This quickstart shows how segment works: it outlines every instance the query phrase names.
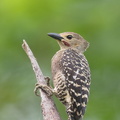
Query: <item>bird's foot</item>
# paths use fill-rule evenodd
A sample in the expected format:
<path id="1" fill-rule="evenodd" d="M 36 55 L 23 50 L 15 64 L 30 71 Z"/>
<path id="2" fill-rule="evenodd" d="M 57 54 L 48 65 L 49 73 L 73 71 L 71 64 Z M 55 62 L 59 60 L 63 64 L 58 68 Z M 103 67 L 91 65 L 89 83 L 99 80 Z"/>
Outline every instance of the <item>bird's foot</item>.
<path id="1" fill-rule="evenodd" d="M 40 96 L 38 93 L 38 89 L 40 89 L 46 93 L 48 95 L 46 96 L 50 96 L 49 97 L 53 95 L 54 91 L 53 93 L 53 89 L 46 85 L 41 84 L 37 83 L 35 86 L 34 92 L 36 96 Z"/>

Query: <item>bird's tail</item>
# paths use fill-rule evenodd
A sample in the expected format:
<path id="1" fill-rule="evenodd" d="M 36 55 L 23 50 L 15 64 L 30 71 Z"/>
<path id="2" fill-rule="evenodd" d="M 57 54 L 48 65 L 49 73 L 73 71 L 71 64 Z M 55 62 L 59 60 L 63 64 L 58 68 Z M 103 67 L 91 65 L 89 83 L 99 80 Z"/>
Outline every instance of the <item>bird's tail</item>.
<path id="1" fill-rule="evenodd" d="M 75 116 L 73 117 L 69 116 L 68 119 L 69 120 L 82 120 L 82 117 Z"/>
<path id="2" fill-rule="evenodd" d="M 68 120 L 82 120 L 83 116 L 82 118 L 82 115 L 79 115 L 79 116 L 75 113 L 74 113 L 71 111 L 67 110 L 68 116 Z"/>
<path id="3" fill-rule="evenodd" d="M 73 105 L 71 105 L 67 108 L 68 120 L 82 120 L 83 116 L 83 114 L 80 114 L 79 106 L 78 109 L 77 106 L 73 107 Z M 76 108 L 79 110 L 74 110 L 74 108 Z M 79 115 L 78 113 L 79 111 Z"/>

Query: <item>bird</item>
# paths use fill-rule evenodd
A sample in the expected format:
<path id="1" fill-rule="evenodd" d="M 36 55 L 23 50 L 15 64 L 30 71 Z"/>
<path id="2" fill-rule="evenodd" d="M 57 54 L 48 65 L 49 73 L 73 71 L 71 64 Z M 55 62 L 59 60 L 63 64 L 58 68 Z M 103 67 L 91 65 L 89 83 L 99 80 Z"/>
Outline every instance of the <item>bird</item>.
<path id="1" fill-rule="evenodd" d="M 80 35 L 76 33 L 72 32 L 64 32 L 59 34 L 57 33 L 48 33 L 48 37 L 49 36 L 55 39 L 56 39 L 60 47 L 60 48 L 53 57 L 51 61 L 51 69 L 52 77 L 54 88 L 49 87 L 51 86 L 46 86 L 38 85 L 35 87 L 40 88 L 45 91 L 50 96 L 54 95 L 53 94 L 63 103 L 66 108 L 66 111 L 68 115 L 68 120 L 79 120 L 83 119 L 84 113 L 85 115 L 86 108 L 88 101 L 88 99 L 90 92 L 91 77 L 90 68 L 87 60 L 85 56 L 84 57 L 84 53 L 89 46 L 89 42 L 88 42 Z"/>

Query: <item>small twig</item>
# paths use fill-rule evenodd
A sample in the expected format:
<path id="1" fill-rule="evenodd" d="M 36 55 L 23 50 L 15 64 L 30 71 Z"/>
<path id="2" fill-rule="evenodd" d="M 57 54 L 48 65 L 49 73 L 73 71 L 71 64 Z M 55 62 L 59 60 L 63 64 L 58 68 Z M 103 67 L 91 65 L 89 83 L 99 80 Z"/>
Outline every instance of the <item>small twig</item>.
<path id="1" fill-rule="evenodd" d="M 40 94 L 41 98 L 41 103 L 43 118 L 45 120 L 61 120 L 61 119 L 58 112 L 56 108 L 53 100 L 51 99 L 53 98 L 48 97 L 43 91 L 39 89 Z M 44 77 L 38 64 L 31 50 L 25 40 L 23 40 L 23 42 L 22 47 L 28 56 L 31 62 L 34 72 L 36 76 L 37 82 L 41 84 L 45 84 L 46 86 L 46 83 L 44 79 Z"/>

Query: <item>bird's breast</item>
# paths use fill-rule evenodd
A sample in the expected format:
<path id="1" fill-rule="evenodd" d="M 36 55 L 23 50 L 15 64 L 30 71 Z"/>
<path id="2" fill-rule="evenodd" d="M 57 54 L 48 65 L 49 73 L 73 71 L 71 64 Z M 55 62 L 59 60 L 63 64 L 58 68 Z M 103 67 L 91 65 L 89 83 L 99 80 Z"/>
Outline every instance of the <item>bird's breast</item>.
<path id="1" fill-rule="evenodd" d="M 58 72 L 61 71 L 61 62 L 60 61 L 62 57 L 63 53 L 63 51 L 59 50 L 53 57 L 51 63 L 52 79 L 54 80 L 54 76 L 55 78 L 56 74 L 60 73 Z"/>

